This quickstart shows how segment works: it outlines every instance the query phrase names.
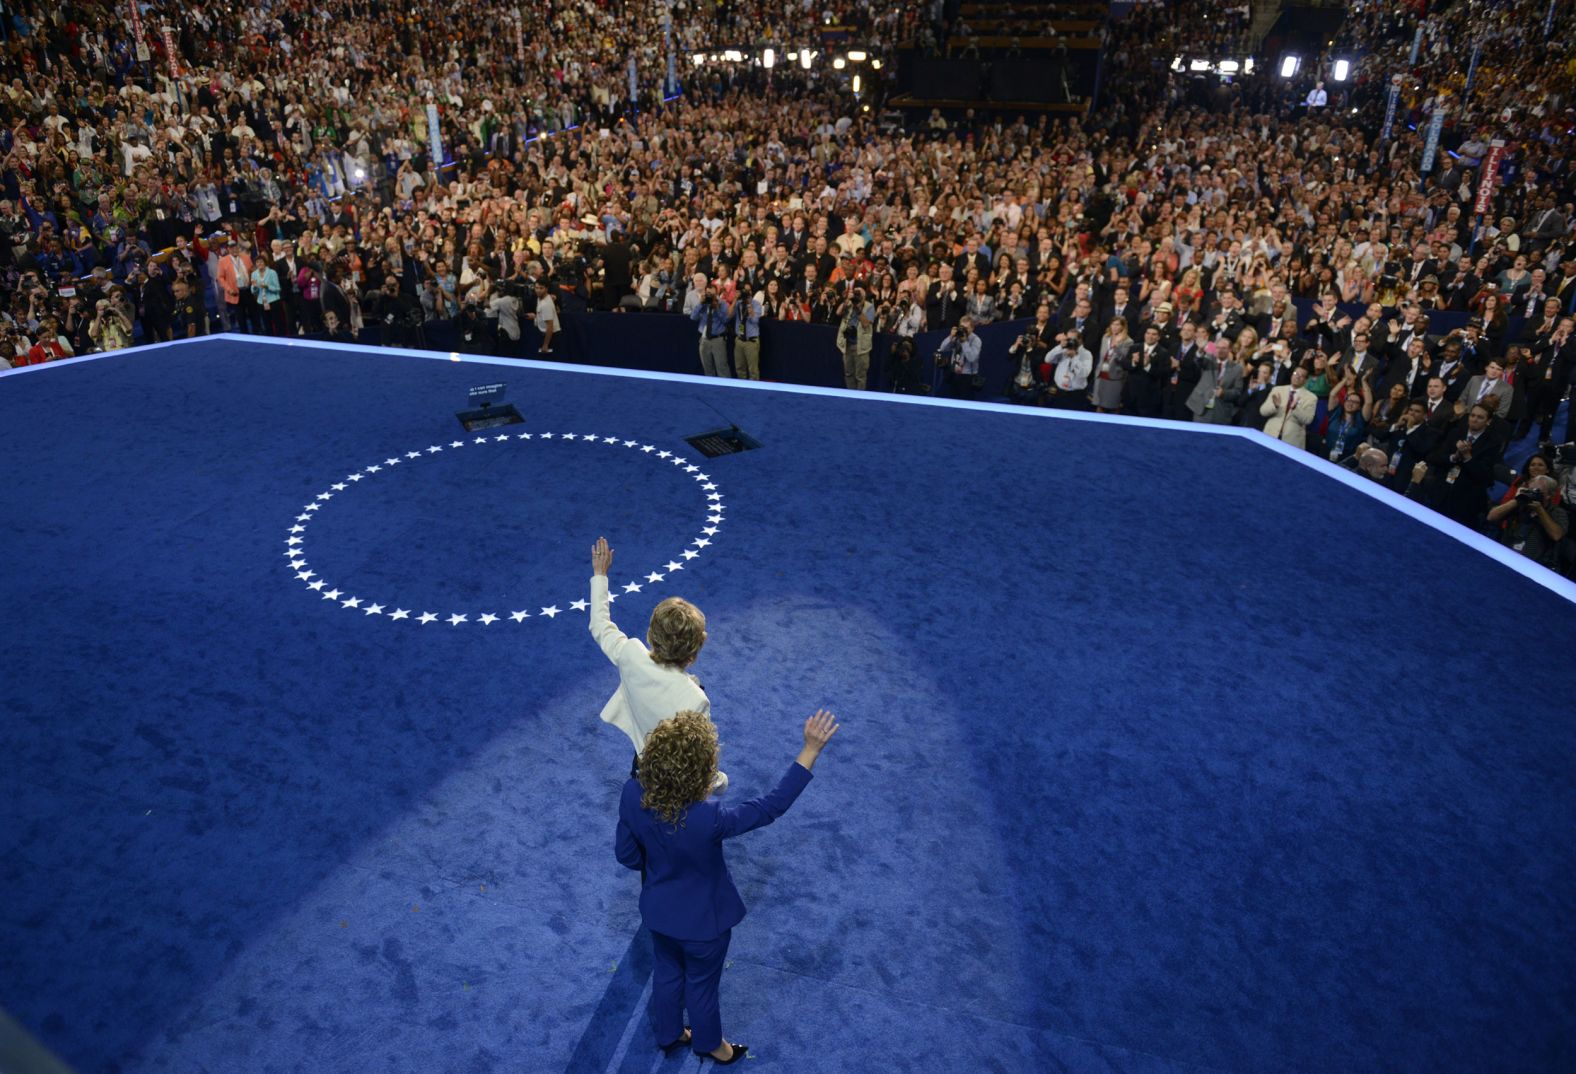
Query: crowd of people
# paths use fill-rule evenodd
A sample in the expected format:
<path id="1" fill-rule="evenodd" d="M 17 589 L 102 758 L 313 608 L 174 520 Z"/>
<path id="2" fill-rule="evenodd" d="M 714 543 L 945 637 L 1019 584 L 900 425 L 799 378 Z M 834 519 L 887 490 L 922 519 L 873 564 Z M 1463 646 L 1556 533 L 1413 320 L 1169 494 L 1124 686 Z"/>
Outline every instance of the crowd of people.
<path id="1" fill-rule="evenodd" d="M 497 2 L 448 10 L 424 0 L 334 0 L 231 9 L 141 4 L 144 59 L 116 7 L 20 3 L 5 14 L 0 59 L 0 359 L 15 365 L 224 330 L 417 345 L 433 321 L 455 326 L 463 349 L 550 353 L 563 313 L 584 308 L 691 316 L 707 372 L 759 376 L 760 324 L 777 318 L 833 325 L 848 387 L 865 387 L 876 340 L 892 341 L 894 387 L 921 391 L 933 361 L 953 395 L 982 392 L 980 324 L 1014 320 L 1006 396 L 1023 403 L 1256 426 L 1384 480 L 1464 521 L 1529 544 L 1487 508 L 1508 444 L 1534 429 L 1553 441 L 1555 415 L 1576 373 L 1572 46 L 1563 34 L 1543 40 L 1543 2 L 1459 0 L 1437 11 L 1354 5 L 1335 44 L 1286 82 L 1269 70 L 1228 82 L 1172 69 L 1178 50 L 1239 46 L 1248 10 L 1238 3 L 1146 4 L 1107 25 L 1102 93 L 1085 118 L 929 113 L 893 125 L 880 107 L 897 48 L 945 10 L 864 2 L 677 5 L 669 12 L 681 94 L 669 94 L 664 22 L 656 5 L 548 3 L 528 23 Z M 801 48 L 831 23 L 887 61 L 854 96 L 845 70 L 710 61 L 720 46 Z M 1540 508 L 1562 533 L 1571 467 L 1554 449 L 1532 459 L 1557 485 Z M 1494 139 L 1502 142 L 1490 212 L 1478 227 L 1474 204 Z M 1382 130 L 1390 74 L 1406 75 L 1389 137 Z M 1434 111 L 1447 117 L 1433 167 L 1421 168 Z M 1417 401 L 1439 442 L 1405 431 Z M 429 152 L 428 105 L 438 109 L 442 157 Z M 1348 81 L 1328 78 L 1336 54 L 1358 57 Z M 1483 42 L 1467 91 L 1466 41 Z M 917 353 L 914 339 L 946 332 L 935 353 Z"/>

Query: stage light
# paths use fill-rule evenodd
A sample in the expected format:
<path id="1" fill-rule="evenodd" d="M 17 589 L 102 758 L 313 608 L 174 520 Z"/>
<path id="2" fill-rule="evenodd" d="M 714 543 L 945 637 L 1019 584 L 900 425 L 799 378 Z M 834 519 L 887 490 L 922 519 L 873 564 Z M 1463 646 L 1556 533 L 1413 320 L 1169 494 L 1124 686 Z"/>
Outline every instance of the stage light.
<path id="1" fill-rule="evenodd" d="M 872 59 L 871 64 L 872 68 L 879 71 L 882 67 L 882 61 L 879 59 Z"/>
<path id="2" fill-rule="evenodd" d="M 833 61 L 833 65 L 834 69 L 841 70 L 846 67 L 846 60 L 842 57 L 836 57 Z"/>
<path id="3" fill-rule="evenodd" d="M 852 83 L 852 90 L 855 95 L 859 94 L 861 90 L 861 77 L 857 74 L 853 76 Z"/>
<path id="4" fill-rule="evenodd" d="M 799 61 L 802 69 L 809 70 L 812 64 L 814 53 L 810 50 L 804 50 L 799 53 Z"/>
<path id="5" fill-rule="evenodd" d="M 1211 65 L 1208 61 L 1196 59 L 1189 62 L 1189 70 L 1193 72 L 1205 72 L 1210 70 Z"/>
<path id="6" fill-rule="evenodd" d="M 1300 62 L 1299 57 L 1294 54 L 1288 54 L 1282 57 L 1280 68 L 1280 74 L 1282 78 L 1289 79 L 1293 78 L 1297 72 Z"/>
<path id="7" fill-rule="evenodd" d="M 1228 75 L 1237 73 L 1240 67 L 1238 61 L 1232 60 L 1221 60 L 1217 66 L 1218 72 L 1224 75 Z"/>
<path id="8" fill-rule="evenodd" d="M 1334 62 L 1332 69 L 1332 79 L 1337 82 L 1342 82 L 1346 81 L 1350 73 L 1350 61 L 1343 59 L 1339 59 Z"/>
<path id="9" fill-rule="evenodd" d="M 762 58 L 762 66 L 770 70 L 775 64 L 775 51 L 771 48 L 766 48 L 763 53 Z"/>
<path id="10" fill-rule="evenodd" d="M 798 51 L 791 51 L 786 54 L 786 59 L 790 64 L 798 62 Z"/>
<path id="11" fill-rule="evenodd" d="M 736 50 L 726 50 L 724 53 L 724 59 L 730 62 L 740 62 L 743 58 L 742 53 Z"/>
<path id="12" fill-rule="evenodd" d="M 862 62 L 867 58 L 867 52 L 860 50 L 850 50 L 847 55 L 848 60 L 855 63 Z"/>
<path id="13" fill-rule="evenodd" d="M 695 66 L 700 66 L 704 64 L 706 55 L 698 53 L 692 56 L 692 64 Z"/>
<path id="14" fill-rule="evenodd" d="M 1243 61 L 1243 73 L 1250 74 L 1253 72 L 1255 64 L 1253 58 L 1249 57 Z"/>
<path id="15" fill-rule="evenodd" d="M 364 168 L 360 166 L 354 168 L 353 177 L 356 182 L 362 182 L 366 177 L 366 172 Z"/>

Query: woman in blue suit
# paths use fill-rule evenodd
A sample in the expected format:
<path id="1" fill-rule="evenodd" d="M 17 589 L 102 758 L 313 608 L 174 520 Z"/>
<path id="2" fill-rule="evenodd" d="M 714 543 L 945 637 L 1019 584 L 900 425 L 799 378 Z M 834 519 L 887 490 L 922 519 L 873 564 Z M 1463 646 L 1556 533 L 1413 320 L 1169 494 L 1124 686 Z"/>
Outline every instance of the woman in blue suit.
<path id="1" fill-rule="evenodd" d="M 745 909 L 722 854 L 724 840 L 770 824 L 791 806 L 810 780 L 816 758 L 839 726 L 830 712 L 818 711 L 804 724 L 803 749 L 771 793 L 732 807 L 708 798 L 720 751 L 715 727 L 706 716 L 686 710 L 661 722 L 647 737 L 637 776 L 627 781 L 622 794 L 616 841 L 617 860 L 628 868 L 646 870 L 640 901 L 643 920 L 652 934 L 654 954 L 653 989 L 649 1012 L 658 1041 L 668 1053 L 686 1045 L 726 1066 L 744 1057 L 748 1046 L 725 1041 L 721 1030 L 719 986 L 732 928 L 744 918 Z M 683 1027 L 684 1009 L 688 1009 L 692 1029 Z"/>

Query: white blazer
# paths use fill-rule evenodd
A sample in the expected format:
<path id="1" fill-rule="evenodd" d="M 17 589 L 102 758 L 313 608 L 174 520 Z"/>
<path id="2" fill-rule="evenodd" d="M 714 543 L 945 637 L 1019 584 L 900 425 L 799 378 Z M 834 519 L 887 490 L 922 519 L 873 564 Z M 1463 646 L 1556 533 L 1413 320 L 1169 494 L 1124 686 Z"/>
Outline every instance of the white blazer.
<path id="1" fill-rule="evenodd" d="M 695 711 L 709 716 L 709 700 L 696 679 L 686 671 L 656 662 L 642 641 L 626 635 L 610 620 L 607 577 L 598 575 L 591 578 L 590 630 L 603 652 L 619 671 L 619 686 L 602 710 L 601 719 L 620 728 L 628 735 L 637 754 L 642 752 L 647 737 L 657 724 L 680 711 Z"/>

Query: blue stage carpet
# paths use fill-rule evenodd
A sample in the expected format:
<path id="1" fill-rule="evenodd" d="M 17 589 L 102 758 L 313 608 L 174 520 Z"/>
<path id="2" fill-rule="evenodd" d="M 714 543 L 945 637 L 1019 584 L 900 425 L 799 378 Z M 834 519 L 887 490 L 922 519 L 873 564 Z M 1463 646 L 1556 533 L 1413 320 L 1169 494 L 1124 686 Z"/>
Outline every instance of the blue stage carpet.
<path id="1" fill-rule="evenodd" d="M 656 600 L 680 592 L 708 612 L 711 639 L 696 669 L 712 697 L 735 795 L 764 790 L 793 755 L 804 716 L 827 705 L 846 721 L 799 806 L 730 850 L 751 915 L 736 932 L 724 988 L 725 1032 L 752 1045 L 750 1069 L 801 1072 L 1548 1072 L 1576 1070 L 1576 741 L 1567 653 L 1576 611 L 1564 598 L 1411 517 L 1243 438 L 936 406 L 224 340 L 108 358 L 0 378 L 7 475 L 0 492 L 6 646 L 0 776 L 0 1003 L 84 1074 L 679 1071 L 697 1060 L 659 1058 L 641 1012 L 650 961 L 631 875 L 612 859 L 613 824 L 629 743 L 595 717 L 615 681 L 578 611 L 597 534 L 616 546 L 614 619 L 639 631 Z M 529 420 L 477 443 L 454 420 L 468 387 L 501 378 Z M 734 422 L 762 449 L 706 462 L 681 438 Z"/>

